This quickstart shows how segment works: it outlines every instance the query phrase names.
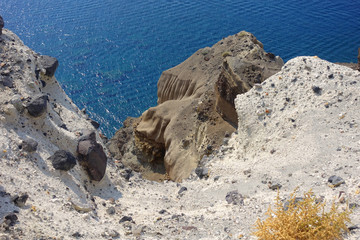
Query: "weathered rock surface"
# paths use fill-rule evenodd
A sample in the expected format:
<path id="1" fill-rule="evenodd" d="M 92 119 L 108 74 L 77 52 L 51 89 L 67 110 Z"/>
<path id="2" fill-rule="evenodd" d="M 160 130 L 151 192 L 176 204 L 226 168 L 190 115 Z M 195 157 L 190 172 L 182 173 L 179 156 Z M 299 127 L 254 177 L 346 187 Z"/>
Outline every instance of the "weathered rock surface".
<path id="1" fill-rule="evenodd" d="M 52 163 L 52 165 L 55 169 L 59 170 L 68 171 L 73 168 L 76 164 L 76 159 L 70 152 L 63 150 L 57 150 L 50 158 L 49 156 L 49 159 Z"/>
<path id="2" fill-rule="evenodd" d="M 79 162 L 84 168 L 88 174 L 91 180 L 100 181 L 104 177 L 106 169 L 107 163 L 107 158 L 105 153 L 101 144 L 97 143 L 96 138 L 95 132 L 91 132 L 90 134 L 86 135 L 79 140 L 77 148 L 77 151 Z"/>
<path id="3" fill-rule="evenodd" d="M 202 156 L 210 153 L 222 144 L 225 133 L 233 133 L 237 124 L 237 120 L 234 104 L 236 94 L 247 92 L 255 83 L 260 83 L 272 74 L 280 70 L 284 62 L 280 58 L 264 51 L 263 46 L 251 33 L 241 32 L 235 35 L 227 37 L 211 47 L 207 47 L 199 50 L 181 64 L 164 72 L 158 82 L 158 105 L 145 111 L 140 118 L 132 124 L 136 149 L 140 151 L 141 159 L 137 162 L 147 162 L 154 165 L 164 165 L 167 174 L 172 180 L 179 181 L 189 176 L 192 171 L 197 167 Z M 123 138 L 124 130 L 119 130 L 109 144 L 114 146 L 119 145 Z M 119 152 L 110 146 L 111 151 L 117 156 Z M 121 153 L 123 162 L 127 162 L 126 157 Z M 125 144 L 120 144 L 123 149 Z"/>

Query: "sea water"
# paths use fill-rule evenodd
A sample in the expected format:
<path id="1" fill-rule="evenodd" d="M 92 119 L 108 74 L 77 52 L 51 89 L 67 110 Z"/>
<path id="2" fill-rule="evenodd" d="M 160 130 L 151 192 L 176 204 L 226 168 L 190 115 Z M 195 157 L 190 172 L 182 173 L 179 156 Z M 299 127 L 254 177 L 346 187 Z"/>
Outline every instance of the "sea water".
<path id="1" fill-rule="evenodd" d="M 264 44 L 265 50 L 280 56 L 286 61 L 299 55 L 315 55 L 333 62 L 357 62 L 357 49 L 360 45 L 360 0 L 197 0 L 64 0 L 60 1 L 48 0 L 0 0 L 0 15 L 4 17 L 6 27 L 14 32 L 30 47 L 41 54 L 54 56 L 59 60 L 60 64 L 56 73 L 56 77 L 66 92 L 79 108 L 86 108 L 90 117 L 99 122 L 103 133 L 110 138 L 120 126 L 127 116 L 137 117 L 148 108 L 157 104 L 156 86 L 158 79 L 163 71 L 179 64 L 200 48 L 211 46 L 223 38 L 244 30 L 251 32 Z"/>

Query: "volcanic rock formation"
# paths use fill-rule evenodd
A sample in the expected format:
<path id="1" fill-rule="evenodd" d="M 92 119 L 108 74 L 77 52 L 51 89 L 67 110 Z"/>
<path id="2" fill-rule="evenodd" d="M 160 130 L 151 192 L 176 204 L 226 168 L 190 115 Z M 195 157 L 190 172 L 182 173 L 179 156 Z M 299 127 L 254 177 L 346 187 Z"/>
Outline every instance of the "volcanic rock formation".
<path id="1" fill-rule="evenodd" d="M 252 34 L 243 31 L 232 36 L 227 37 L 211 47 L 207 47 L 199 50 L 181 64 L 162 73 L 158 83 L 158 105 L 145 111 L 140 118 L 134 120 L 132 125 L 119 130 L 110 142 L 109 147 L 114 156 L 122 159 L 124 164 L 145 171 L 146 168 L 156 172 L 166 173 L 169 178 L 176 181 L 180 181 L 188 176 L 198 165 L 203 156 L 210 153 L 222 144 L 224 136 L 236 130 L 237 120 L 234 104 L 235 95 L 248 91 L 255 84 L 261 82 L 281 69 L 283 62 L 281 58 L 264 51 L 263 46 Z M 133 141 L 124 141 L 124 136 L 129 138 L 129 131 L 133 136 Z"/>

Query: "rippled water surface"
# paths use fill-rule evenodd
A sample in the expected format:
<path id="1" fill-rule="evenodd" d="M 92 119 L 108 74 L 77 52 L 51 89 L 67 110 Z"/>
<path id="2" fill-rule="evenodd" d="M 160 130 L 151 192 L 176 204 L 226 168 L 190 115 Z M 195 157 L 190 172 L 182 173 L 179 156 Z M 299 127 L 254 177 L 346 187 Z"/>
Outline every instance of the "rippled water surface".
<path id="1" fill-rule="evenodd" d="M 222 38 L 244 30 L 251 32 L 264 44 L 265 50 L 281 56 L 285 61 L 300 55 L 317 55 L 324 59 L 335 62 L 357 62 L 357 49 L 360 45 L 360 0 L 354 0 L 242 0 L 190 0 L 105 0 L 101 1 L 89 0 L 65 0 L 61 1 L 47 0 L 0 0 L 0 13 L 4 18 L 6 27 L 19 35 L 26 44 L 39 53 L 58 57 L 60 64 L 56 76 L 66 92 L 80 108 L 86 107 L 91 117 L 101 123 L 101 129 L 109 138 L 122 125 L 122 121 L 128 116 L 138 116 L 149 107 L 156 105 L 156 84 L 161 72 L 180 63 L 198 49 L 212 45 Z"/>

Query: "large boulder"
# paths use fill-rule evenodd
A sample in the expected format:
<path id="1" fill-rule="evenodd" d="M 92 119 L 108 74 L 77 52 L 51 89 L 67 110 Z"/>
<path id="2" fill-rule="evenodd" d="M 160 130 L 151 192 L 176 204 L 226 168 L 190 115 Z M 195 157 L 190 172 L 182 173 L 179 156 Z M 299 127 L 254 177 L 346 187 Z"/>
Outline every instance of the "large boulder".
<path id="1" fill-rule="evenodd" d="M 145 156 L 148 163 L 163 164 L 168 177 L 173 180 L 180 181 L 188 176 L 198 165 L 200 160 L 204 155 L 209 154 L 223 143 L 224 136 L 235 131 L 237 123 L 234 101 L 236 94 L 243 93 L 249 90 L 255 83 L 260 82 L 281 69 L 283 62 L 280 58 L 263 50 L 263 45 L 251 33 L 241 32 L 235 35 L 225 38 L 211 47 L 207 47 L 199 50 L 181 64 L 162 73 L 158 83 L 158 105 L 147 110 L 133 124 L 134 140 L 136 147 L 141 153 L 142 163 Z M 118 131 L 110 142 L 120 142 L 124 131 Z M 124 158 L 127 154 L 122 157 L 123 163 L 128 161 Z"/>
<path id="2" fill-rule="evenodd" d="M 95 132 L 91 132 L 91 133 L 84 136 L 78 141 L 77 151 L 79 163 L 81 164 L 88 174 L 91 180 L 100 181 L 105 174 L 107 163 L 107 158 L 102 146 L 96 142 Z"/>

